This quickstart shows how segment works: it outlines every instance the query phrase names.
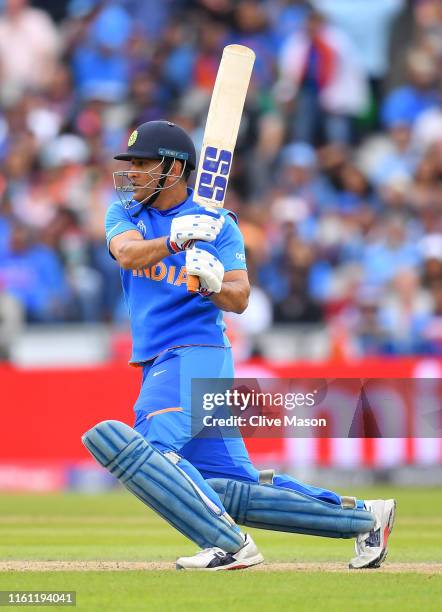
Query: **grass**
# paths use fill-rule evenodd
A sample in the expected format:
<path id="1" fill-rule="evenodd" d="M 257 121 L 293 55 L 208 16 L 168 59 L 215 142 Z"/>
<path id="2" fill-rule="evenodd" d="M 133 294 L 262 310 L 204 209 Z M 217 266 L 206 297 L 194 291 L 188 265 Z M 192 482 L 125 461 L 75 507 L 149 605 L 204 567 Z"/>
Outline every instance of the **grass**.
<path id="1" fill-rule="evenodd" d="M 341 610 L 345 609 L 364 610 L 415 610 L 420 606 L 427 611 L 440 610 L 441 582 L 429 575 L 407 574 L 392 575 L 388 574 L 301 574 L 285 572 L 263 573 L 232 572 L 215 574 L 129 571 L 131 572 L 59 572 L 45 575 L 33 573 L 0 576 L 1 589 L 28 590 L 75 590 L 77 594 L 77 608 L 85 610 L 103 610 L 196 611 L 312 610 Z"/>
<path id="2" fill-rule="evenodd" d="M 0 572 L 0 590 L 77 590 L 77 608 L 87 610 L 223 610 L 341 610 L 348 606 L 364 610 L 378 606 L 380 610 L 415 610 L 419 605 L 428 610 L 439 610 L 442 597 L 441 575 L 411 573 L 345 572 L 346 563 L 352 555 L 352 542 L 250 530 L 268 562 L 342 562 L 343 573 L 269 571 L 265 573 L 239 572 L 209 574 L 165 571 Z M 104 495 L 94 496 L 73 494 L 51 495 L 0 495 L 0 560 L 82 560 L 173 561 L 178 555 L 194 553 L 196 547 L 162 521 L 128 493 L 118 491 Z M 356 491 L 361 498 L 393 496 L 398 500 L 398 513 L 388 560 L 393 563 L 414 562 L 427 563 L 442 562 L 442 491 L 438 489 L 383 489 Z"/>

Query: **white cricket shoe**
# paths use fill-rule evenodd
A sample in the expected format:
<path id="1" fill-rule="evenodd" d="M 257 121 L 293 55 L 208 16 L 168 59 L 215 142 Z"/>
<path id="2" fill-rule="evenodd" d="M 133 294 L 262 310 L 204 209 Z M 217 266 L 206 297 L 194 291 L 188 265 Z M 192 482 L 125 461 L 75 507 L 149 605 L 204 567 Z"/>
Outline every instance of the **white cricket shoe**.
<path id="1" fill-rule="evenodd" d="M 243 546 L 235 553 L 228 553 L 217 547 L 208 548 L 201 551 L 190 557 L 180 557 L 176 562 L 176 570 L 189 569 L 211 571 L 244 569 L 263 562 L 264 558 L 259 552 L 250 535 L 245 534 L 245 541 Z"/>
<path id="2" fill-rule="evenodd" d="M 393 527 L 395 516 L 396 501 L 393 498 L 388 500 L 366 500 L 364 504 L 366 510 L 374 514 L 376 521 L 374 527 L 370 532 L 359 535 L 355 542 L 356 557 L 351 560 L 349 564 L 349 569 L 378 568 L 386 558 L 388 550 L 387 545 L 388 539 Z"/>

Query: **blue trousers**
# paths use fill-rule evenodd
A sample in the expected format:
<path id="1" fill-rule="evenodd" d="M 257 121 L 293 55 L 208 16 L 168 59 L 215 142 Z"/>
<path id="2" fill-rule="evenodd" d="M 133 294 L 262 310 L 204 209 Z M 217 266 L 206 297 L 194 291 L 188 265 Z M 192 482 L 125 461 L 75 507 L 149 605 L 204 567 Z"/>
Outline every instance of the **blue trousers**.
<path id="1" fill-rule="evenodd" d="M 234 375 L 231 349 L 214 347 L 193 346 L 166 351 L 144 366 L 142 387 L 134 408 L 136 415 L 134 428 L 149 442 L 162 452 L 173 451 L 182 457 L 180 466 L 212 501 L 223 511 L 224 509 L 218 496 L 204 479 L 223 478 L 258 483 L 259 471 L 253 466 L 242 438 L 238 437 L 230 438 L 217 437 L 213 438 L 192 437 L 191 424 L 191 378 L 229 378 L 233 380 Z M 301 483 L 289 475 L 281 474 L 274 477 L 273 485 L 294 490 L 329 503 L 340 504 L 341 499 L 339 495 L 331 491 Z"/>

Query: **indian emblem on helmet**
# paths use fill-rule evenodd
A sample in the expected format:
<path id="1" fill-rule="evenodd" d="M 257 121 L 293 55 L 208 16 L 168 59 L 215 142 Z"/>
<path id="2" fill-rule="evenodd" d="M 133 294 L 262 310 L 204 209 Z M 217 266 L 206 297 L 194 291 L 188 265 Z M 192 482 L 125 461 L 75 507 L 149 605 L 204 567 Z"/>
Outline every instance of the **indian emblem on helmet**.
<path id="1" fill-rule="evenodd" d="M 130 147 L 135 143 L 138 136 L 138 131 L 136 130 L 134 130 L 131 134 L 128 141 L 128 147 Z"/>

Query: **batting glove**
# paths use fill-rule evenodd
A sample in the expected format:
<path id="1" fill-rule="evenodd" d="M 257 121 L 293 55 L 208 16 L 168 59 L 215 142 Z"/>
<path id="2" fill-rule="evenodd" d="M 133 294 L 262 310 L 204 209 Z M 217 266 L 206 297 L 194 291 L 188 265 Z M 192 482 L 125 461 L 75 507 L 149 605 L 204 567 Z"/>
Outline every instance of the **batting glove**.
<path id="1" fill-rule="evenodd" d="M 197 240 L 203 240 L 207 242 L 211 242 L 215 240 L 222 228 L 224 223 L 224 217 L 210 209 L 197 206 L 187 210 L 183 214 L 176 217 L 172 220 L 170 236 L 167 241 L 167 246 L 171 254 L 177 253 L 191 248 Z"/>
<path id="2" fill-rule="evenodd" d="M 197 241 L 193 248 L 186 251 L 186 267 L 187 275 L 191 275 L 198 276 L 200 280 L 200 287 L 199 294 L 206 296 L 220 292 L 224 275 L 224 267 L 219 258 L 218 250 L 212 245 L 201 241 Z"/>

